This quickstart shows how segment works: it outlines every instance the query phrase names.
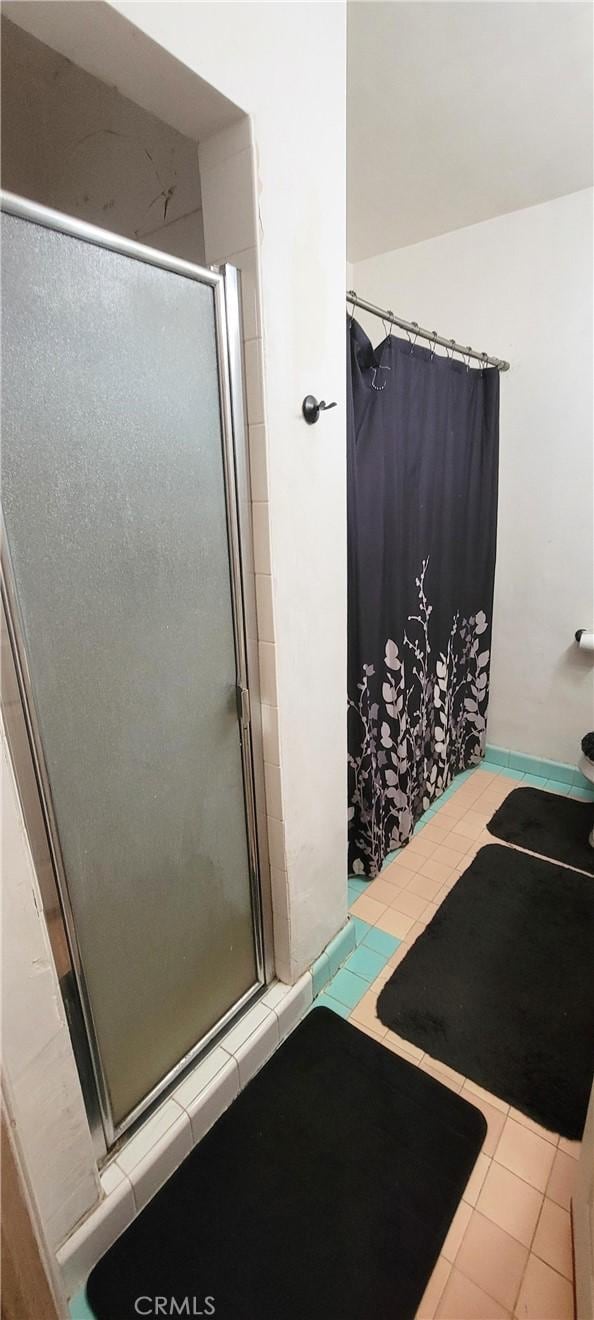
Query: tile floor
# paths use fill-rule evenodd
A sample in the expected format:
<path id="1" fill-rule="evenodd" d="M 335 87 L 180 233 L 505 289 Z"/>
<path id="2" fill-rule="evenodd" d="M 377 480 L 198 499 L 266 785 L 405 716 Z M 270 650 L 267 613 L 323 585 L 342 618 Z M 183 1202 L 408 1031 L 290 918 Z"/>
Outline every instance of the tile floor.
<path id="1" fill-rule="evenodd" d="M 317 999 L 387 1046 L 479 1105 L 488 1120 L 487 1136 L 421 1304 L 417 1320 L 497 1320 L 571 1320 L 574 1313 L 573 1298 L 570 1202 L 579 1146 L 537 1126 L 531 1120 L 384 1027 L 375 1014 L 378 993 L 479 849 L 491 839 L 485 824 L 511 789 L 523 782 L 585 799 L 587 792 L 483 762 L 481 767 L 461 775 L 424 817 L 406 849 L 389 857 L 380 876 L 370 883 L 353 877 L 348 881 L 351 912 L 357 931 L 357 948 Z"/>

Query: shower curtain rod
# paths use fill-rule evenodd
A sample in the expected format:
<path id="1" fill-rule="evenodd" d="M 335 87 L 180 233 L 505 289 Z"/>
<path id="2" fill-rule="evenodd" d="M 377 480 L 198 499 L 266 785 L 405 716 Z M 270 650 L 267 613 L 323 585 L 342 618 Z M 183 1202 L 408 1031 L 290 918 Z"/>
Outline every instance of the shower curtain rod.
<path id="1" fill-rule="evenodd" d="M 479 359 L 484 365 L 491 365 L 502 371 L 507 371 L 510 367 L 510 363 L 476 350 L 469 346 L 464 347 L 452 339 L 447 339 L 441 336 L 437 332 L 424 329 L 414 322 L 409 322 L 395 315 L 392 311 L 382 309 L 358 297 L 354 290 L 348 290 L 346 297 L 347 302 L 360 309 L 378 317 L 383 320 L 395 325 L 415 337 L 419 337 L 429 340 L 435 345 L 439 345 L 453 352 L 457 352 L 467 358 Z"/>

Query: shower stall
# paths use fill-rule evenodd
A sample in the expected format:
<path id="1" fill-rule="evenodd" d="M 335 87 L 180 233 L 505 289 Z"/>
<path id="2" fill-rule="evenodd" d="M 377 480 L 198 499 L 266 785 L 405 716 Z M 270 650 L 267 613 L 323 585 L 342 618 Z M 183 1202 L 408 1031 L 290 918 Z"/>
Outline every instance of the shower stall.
<path id="1" fill-rule="evenodd" d="M 50 928 L 87 1107 L 99 1155 L 107 1150 L 259 991 L 266 978 L 254 789 L 254 747 L 248 677 L 242 553 L 248 511 L 237 271 L 207 270 L 12 196 L 2 199 L 4 383 L 2 423 L 3 605 L 27 746 L 51 862 Z M 22 767 L 16 766 L 24 805 Z"/>

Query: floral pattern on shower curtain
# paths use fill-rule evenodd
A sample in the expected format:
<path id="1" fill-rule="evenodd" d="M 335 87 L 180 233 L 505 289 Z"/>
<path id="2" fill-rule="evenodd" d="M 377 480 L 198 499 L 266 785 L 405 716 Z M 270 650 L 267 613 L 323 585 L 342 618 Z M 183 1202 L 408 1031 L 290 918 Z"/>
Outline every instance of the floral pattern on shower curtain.
<path id="1" fill-rule="evenodd" d="M 480 761 L 485 749 L 496 539 L 498 451 L 499 375 L 497 369 L 468 370 L 465 364 L 389 335 L 375 352 L 359 324 L 349 320 L 348 509 L 349 609 L 348 767 L 349 771 L 349 872 L 356 875 L 377 876 L 388 853 L 407 842 L 420 815 L 438 798 L 458 772 Z"/>

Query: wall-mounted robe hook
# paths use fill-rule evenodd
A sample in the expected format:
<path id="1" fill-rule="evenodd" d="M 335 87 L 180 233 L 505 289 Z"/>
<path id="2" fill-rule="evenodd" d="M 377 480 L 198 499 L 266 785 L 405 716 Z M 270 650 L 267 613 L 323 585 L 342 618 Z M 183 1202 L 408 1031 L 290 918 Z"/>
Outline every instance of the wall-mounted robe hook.
<path id="1" fill-rule="evenodd" d="M 315 396 L 309 395 L 304 398 L 302 406 L 302 412 L 305 419 L 308 424 L 314 424 L 319 418 L 320 411 L 328 410 L 337 406 L 336 402 L 327 403 L 323 400 L 318 402 Z"/>

